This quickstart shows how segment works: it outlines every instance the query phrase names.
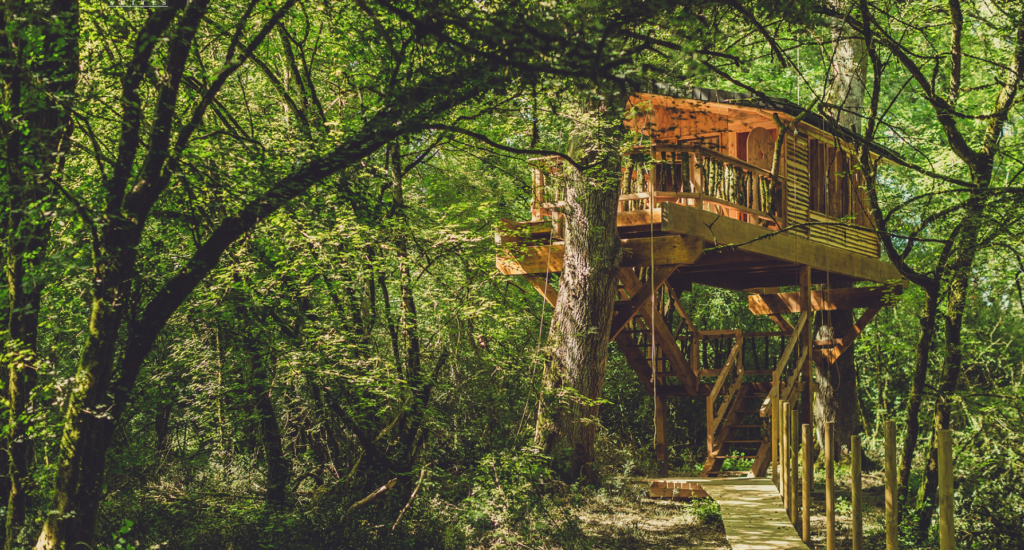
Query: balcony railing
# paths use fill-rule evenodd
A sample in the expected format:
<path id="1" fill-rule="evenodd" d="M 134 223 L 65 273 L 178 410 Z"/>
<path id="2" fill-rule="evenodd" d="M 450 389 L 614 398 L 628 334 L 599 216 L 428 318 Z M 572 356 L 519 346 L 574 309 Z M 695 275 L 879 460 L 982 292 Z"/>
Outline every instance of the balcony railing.
<path id="1" fill-rule="evenodd" d="M 662 202 L 673 202 L 705 210 L 770 229 L 779 230 L 787 225 L 786 182 L 782 176 L 773 177 L 770 172 L 735 158 L 701 147 L 673 147 L 659 146 L 634 151 L 625 157 L 619 202 L 619 212 L 656 209 Z M 535 160 L 533 217 L 536 222 L 546 214 L 557 218 L 557 208 L 564 199 L 564 185 L 561 181 L 562 165 L 560 159 L 547 158 Z"/>

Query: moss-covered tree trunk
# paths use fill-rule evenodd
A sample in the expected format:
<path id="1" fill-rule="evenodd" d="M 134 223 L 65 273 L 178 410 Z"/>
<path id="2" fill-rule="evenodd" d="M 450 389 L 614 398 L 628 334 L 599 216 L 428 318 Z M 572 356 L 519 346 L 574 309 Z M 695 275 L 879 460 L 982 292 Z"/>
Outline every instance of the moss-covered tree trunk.
<path id="1" fill-rule="evenodd" d="M 41 297 L 47 278 L 42 267 L 46 258 L 53 208 L 57 192 L 52 180 L 70 146 L 72 97 L 78 83 L 79 67 L 78 30 L 78 5 L 76 1 L 63 0 L 50 3 L 7 3 L 0 11 L 0 20 L 5 31 L 0 39 L 0 85 L 3 97 L 1 136 L 3 151 L 2 189 L 5 196 L 3 227 L 4 269 L 7 289 L 6 320 L 7 335 L 1 360 L 8 404 L 6 454 L 9 460 L 2 496 L 7 500 L 5 547 L 10 548 L 19 529 L 25 522 L 33 447 L 29 431 L 29 410 L 39 368 L 36 353 Z"/>
<path id="2" fill-rule="evenodd" d="M 928 284 L 922 286 L 926 294 L 926 303 L 925 310 L 919 318 L 921 333 L 917 345 L 911 391 L 908 399 L 905 441 L 901 451 L 898 479 L 898 489 L 899 497 L 902 502 L 907 502 L 912 465 L 921 432 L 920 413 L 923 401 L 932 345 L 934 340 L 939 297 L 939 290 L 937 284 Z"/>
<path id="3" fill-rule="evenodd" d="M 598 173 L 583 173 L 569 168 L 565 179 L 565 205 L 561 222 L 564 226 L 565 250 L 563 268 L 558 284 L 558 294 L 549 339 L 551 358 L 544 372 L 542 396 L 539 405 L 535 444 L 552 457 L 555 469 L 563 474 L 565 479 L 593 484 L 598 480 L 594 465 L 595 441 L 599 404 L 604 384 L 609 340 L 621 254 L 621 243 L 616 224 L 620 177 L 619 158 L 615 147 L 604 146 L 604 163 Z"/>
<path id="4" fill-rule="evenodd" d="M 251 334 L 247 334 L 242 337 L 251 384 L 251 395 L 254 419 L 254 427 L 260 435 L 266 463 L 265 492 L 267 503 L 272 507 L 280 507 L 286 502 L 288 494 L 287 486 L 292 474 L 291 463 L 285 455 L 282 440 L 282 432 L 278 423 L 278 415 L 274 407 L 269 359 L 258 338 Z"/>
<path id="5" fill-rule="evenodd" d="M 814 401 L 814 420 L 819 442 L 823 442 L 825 422 L 834 422 L 835 457 L 848 451 L 852 435 L 859 433 L 861 428 L 855 357 L 856 342 L 831 364 L 826 361 L 815 362 L 815 377 L 819 391 Z M 868 61 L 865 41 L 856 36 L 852 28 L 842 20 L 833 19 L 831 31 L 833 42 L 832 81 L 825 99 L 827 111 L 844 128 L 859 131 L 864 108 Z M 815 339 L 831 339 L 843 337 L 855 324 L 853 310 L 837 310 L 817 313 L 814 318 Z M 850 9 L 851 1 L 838 0 L 834 2 L 836 9 L 844 12 Z M 832 289 L 848 288 L 850 285 L 830 285 Z"/>

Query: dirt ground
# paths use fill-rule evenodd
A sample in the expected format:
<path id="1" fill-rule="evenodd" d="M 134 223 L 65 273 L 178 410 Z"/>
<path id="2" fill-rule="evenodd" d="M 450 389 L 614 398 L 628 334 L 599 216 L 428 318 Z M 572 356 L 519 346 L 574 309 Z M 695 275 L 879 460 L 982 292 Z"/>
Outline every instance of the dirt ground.
<path id="1" fill-rule="evenodd" d="M 598 549 L 635 549 L 656 547 L 664 550 L 687 549 L 712 550 L 726 550 L 730 548 L 721 521 L 702 521 L 696 512 L 694 503 L 646 498 L 649 483 L 641 479 L 617 479 L 612 489 L 599 492 L 590 500 L 581 516 L 589 539 Z"/>

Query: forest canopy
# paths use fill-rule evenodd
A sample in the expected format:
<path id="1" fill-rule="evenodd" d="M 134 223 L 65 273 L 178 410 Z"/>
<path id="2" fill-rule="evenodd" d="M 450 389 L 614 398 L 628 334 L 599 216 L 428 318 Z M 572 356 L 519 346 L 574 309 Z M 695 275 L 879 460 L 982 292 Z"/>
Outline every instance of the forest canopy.
<path id="1" fill-rule="evenodd" d="M 961 548 L 1019 548 L 1024 533 L 1024 221 L 1024 148 L 1021 141 L 1024 3 L 1013 1 L 552 0 L 548 1 L 288 0 L 34 1 L 4 3 L 0 41 L 3 322 L 0 494 L 5 548 L 499 548 L 641 548 L 656 543 L 638 527 L 595 528 L 595 516 L 646 503 L 645 481 L 663 469 L 695 477 L 708 456 L 704 399 L 674 398 L 656 406 L 620 344 L 586 337 L 613 324 L 612 301 L 594 301 L 573 326 L 566 295 L 552 302 L 525 279 L 501 274 L 495 264 L 508 223 L 533 219 L 538 158 L 557 159 L 569 179 L 564 220 L 605 220 L 581 233 L 570 227 L 565 246 L 607 246 L 608 255 L 584 258 L 590 279 L 541 272 L 539 280 L 562 291 L 600 286 L 615 297 L 621 250 L 615 224 L 623 175 L 634 169 L 627 150 L 643 138 L 622 123 L 643 113 L 629 100 L 645 93 L 686 99 L 699 89 L 719 90 L 824 121 L 847 141 L 848 168 L 862 174 L 864 209 L 837 224 L 870 226 L 880 256 L 907 284 L 834 364 L 815 367 L 825 395 L 813 413 L 864 439 L 866 470 L 881 469 L 883 422 L 897 422 L 901 539 L 907 548 L 936 548 L 937 430 L 954 429 L 956 537 Z M 676 326 L 775 332 L 771 319 L 750 313 L 747 293 L 696 283 L 677 298 L 688 318 L 669 311 Z M 846 310 L 814 319 L 819 341 L 837 339 L 862 313 Z M 589 378 L 569 369 L 573 337 L 589 348 Z M 653 424 L 660 413 L 667 423 L 667 464 L 657 463 Z M 699 501 L 684 513 L 713 517 Z M 587 455 L 564 442 L 588 442 Z"/>

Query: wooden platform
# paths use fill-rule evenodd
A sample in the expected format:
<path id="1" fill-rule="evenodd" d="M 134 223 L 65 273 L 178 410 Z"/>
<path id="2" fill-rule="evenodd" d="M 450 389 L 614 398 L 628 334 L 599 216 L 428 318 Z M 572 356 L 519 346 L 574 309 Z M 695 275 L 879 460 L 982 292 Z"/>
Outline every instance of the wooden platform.
<path id="1" fill-rule="evenodd" d="M 657 484 L 663 487 L 683 486 L 695 496 L 704 492 L 719 504 L 728 541 L 734 550 L 809 550 L 808 546 L 803 543 L 787 516 L 777 489 L 769 478 L 734 478 L 665 478 L 652 480 L 652 491 Z"/>

